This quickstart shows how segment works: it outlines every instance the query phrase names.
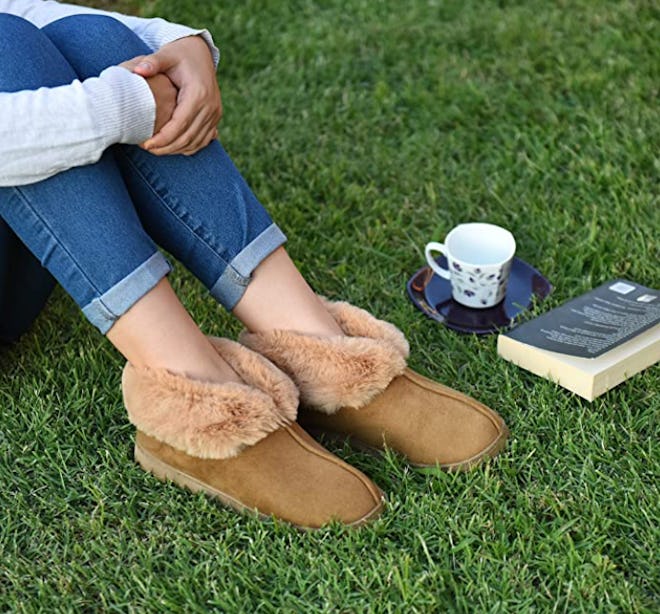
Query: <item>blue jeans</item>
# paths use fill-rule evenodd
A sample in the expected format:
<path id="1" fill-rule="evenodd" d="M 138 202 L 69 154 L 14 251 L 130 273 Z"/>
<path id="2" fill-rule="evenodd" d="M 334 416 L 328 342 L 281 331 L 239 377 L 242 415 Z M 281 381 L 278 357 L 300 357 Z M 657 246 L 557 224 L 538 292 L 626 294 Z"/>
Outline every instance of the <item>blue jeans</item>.
<path id="1" fill-rule="evenodd" d="M 71 169 L 32 185 L 0 188 L 0 216 L 78 304 L 87 317 L 104 335 L 118 318 L 169 273 L 171 265 L 157 247 L 161 247 L 183 263 L 224 307 L 231 311 L 243 294 L 256 266 L 287 239 L 254 196 L 220 144 L 216 140 L 193 156 L 155 156 L 133 145 L 116 145 L 108 149 L 97 163 Z M 82 15 L 66 17 L 41 29 L 18 17 L 0 13 L 0 91 L 8 92 L 58 86 L 100 74 L 101 70 L 152 50 L 129 29 L 109 16 Z"/>

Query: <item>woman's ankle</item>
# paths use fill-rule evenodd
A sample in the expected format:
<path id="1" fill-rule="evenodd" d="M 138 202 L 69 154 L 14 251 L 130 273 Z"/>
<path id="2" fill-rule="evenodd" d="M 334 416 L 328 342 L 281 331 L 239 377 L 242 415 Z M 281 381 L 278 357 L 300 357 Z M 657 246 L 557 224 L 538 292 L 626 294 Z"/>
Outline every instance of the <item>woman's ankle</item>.
<path id="1" fill-rule="evenodd" d="M 264 260 L 253 272 L 252 279 L 243 296 L 235 307 L 233 312 L 251 332 L 265 332 L 278 329 L 293 330 L 299 332 L 324 336 L 343 336 L 343 331 L 329 313 L 319 298 L 307 283 L 283 248 L 279 248 Z"/>
<path id="2" fill-rule="evenodd" d="M 108 339 L 129 362 L 137 367 L 149 367 L 166 369 L 196 379 L 221 383 L 229 381 L 242 382 L 241 378 L 218 353 L 190 316 L 178 299 L 165 277 L 156 286 L 141 298 L 117 320 L 107 333 Z"/>

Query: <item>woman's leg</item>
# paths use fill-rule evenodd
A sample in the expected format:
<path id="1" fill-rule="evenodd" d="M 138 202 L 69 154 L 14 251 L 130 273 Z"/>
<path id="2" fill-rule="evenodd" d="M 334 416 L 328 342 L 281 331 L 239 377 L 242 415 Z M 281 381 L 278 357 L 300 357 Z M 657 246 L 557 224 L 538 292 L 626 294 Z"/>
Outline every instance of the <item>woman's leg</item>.
<path id="1" fill-rule="evenodd" d="M 340 330 L 281 246 L 285 238 L 253 194 L 219 143 L 215 142 L 193 156 L 154 156 L 135 146 L 118 146 L 114 152 L 143 225 L 152 238 L 176 257 L 204 283 L 214 297 L 252 330 L 258 331 L 276 328 L 293 328 L 305 332 L 323 334 L 342 334 Z M 111 18 L 84 15 L 64 18 L 43 29 L 82 78 L 97 75 L 106 67 L 151 51 L 142 40 L 119 22 Z"/>
<path id="2" fill-rule="evenodd" d="M 142 467 L 160 479 L 173 481 L 196 492 L 202 490 L 230 507 L 277 517 L 303 527 L 319 527 L 333 520 L 357 525 L 377 516 L 382 509 L 382 492 L 366 476 L 327 452 L 294 423 L 298 405 L 298 392 L 292 381 L 265 359 L 227 338 L 209 341 L 192 322 L 163 278 L 170 268 L 141 225 L 115 162 L 108 154 L 97 164 L 73 169 L 33 185 L 0 189 L 0 213 L 98 326 L 129 359 L 122 372 L 122 396 L 131 421 L 136 426 L 135 457 Z M 0 17 L 0 91 L 40 86 L 52 75 L 50 84 L 67 83 L 75 77 L 71 67 L 44 35 L 26 22 Z M 216 356 L 224 355 L 247 383 L 195 381 L 201 379 L 217 380 Z M 229 293 L 239 285 L 231 279 L 219 287 Z M 242 251 L 243 257 L 249 264 L 254 254 Z M 29 73 L 33 80 L 21 79 L 21 73 Z M 213 352 L 205 356 L 205 343 Z M 195 248 L 199 240 L 185 244 Z"/>
<path id="3" fill-rule="evenodd" d="M 200 378 L 217 380 L 238 379 L 235 373 L 218 355 L 178 301 L 165 277 L 171 268 L 140 223 L 112 154 L 106 153 L 98 163 L 69 170 L 36 184 L 0 189 L 0 214 L 16 234 L 73 298 L 90 321 L 103 333 L 107 333 L 110 340 L 129 361 L 137 365 L 162 366 Z M 67 84 L 77 78 L 75 71 L 48 38 L 30 23 L 12 15 L 0 14 L 0 91 L 8 92 Z"/>

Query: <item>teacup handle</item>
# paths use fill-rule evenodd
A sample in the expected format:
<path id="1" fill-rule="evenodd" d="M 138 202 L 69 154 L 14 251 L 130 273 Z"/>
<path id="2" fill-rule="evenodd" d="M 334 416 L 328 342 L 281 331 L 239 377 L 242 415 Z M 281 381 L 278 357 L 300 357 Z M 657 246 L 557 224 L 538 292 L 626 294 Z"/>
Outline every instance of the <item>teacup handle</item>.
<path id="1" fill-rule="evenodd" d="M 425 248 L 425 255 L 428 264 L 436 274 L 446 279 L 450 279 L 450 274 L 449 270 L 439 266 L 433 257 L 432 252 L 437 250 L 447 256 L 446 248 L 444 244 L 436 242 L 429 242 Z"/>

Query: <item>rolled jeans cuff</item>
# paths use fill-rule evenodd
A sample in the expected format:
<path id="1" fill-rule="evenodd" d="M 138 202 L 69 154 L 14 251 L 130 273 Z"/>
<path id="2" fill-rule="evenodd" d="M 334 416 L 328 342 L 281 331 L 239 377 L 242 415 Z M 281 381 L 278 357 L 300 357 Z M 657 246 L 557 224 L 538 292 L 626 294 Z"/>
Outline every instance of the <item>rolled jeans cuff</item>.
<path id="1" fill-rule="evenodd" d="M 160 251 L 157 251 L 128 275 L 114 285 L 102 295 L 94 299 L 81 310 L 91 323 L 95 326 L 104 334 L 111 328 L 115 321 L 143 296 L 156 286 L 159 281 L 172 270 L 171 265 Z"/>
<path id="2" fill-rule="evenodd" d="M 229 311 L 233 309 L 244 294 L 251 279 L 251 274 L 263 260 L 279 247 L 286 242 L 287 238 L 277 225 L 273 223 L 260 233 L 257 237 L 238 253 L 228 265 L 210 290 L 212 296 Z"/>

